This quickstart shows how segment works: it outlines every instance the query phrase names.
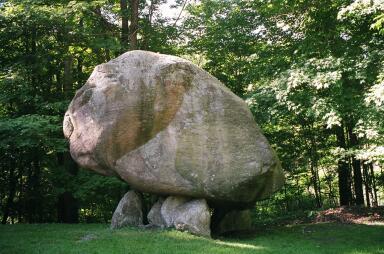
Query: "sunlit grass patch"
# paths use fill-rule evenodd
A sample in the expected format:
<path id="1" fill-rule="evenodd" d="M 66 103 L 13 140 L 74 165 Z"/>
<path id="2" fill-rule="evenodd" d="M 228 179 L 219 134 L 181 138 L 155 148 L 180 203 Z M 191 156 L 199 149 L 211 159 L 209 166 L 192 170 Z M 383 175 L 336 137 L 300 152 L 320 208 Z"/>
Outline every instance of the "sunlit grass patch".
<path id="1" fill-rule="evenodd" d="M 302 224 L 290 226 L 283 226 L 271 229 L 257 230 L 252 234 L 245 237 L 234 238 L 236 235 L 229 238 L 209 239 L 174 230 L 147 230 L 131 228 L 126 228 L 119 230 L 111 230 L 107 224 L 79 224 L 75 225 L 55 224 L 48 224 L 10 225 L 0 226 L 0 254 L 25 253 L 133 253 L 167 254 L 171 253 L 192 254 L 209 254 L 213 253 L 230 254 L 281 253 L 338 253 L 353 254 L 384 253 L 384 226 L 340 224 L 336 223 L 319 223 L 317 224 Z"/>

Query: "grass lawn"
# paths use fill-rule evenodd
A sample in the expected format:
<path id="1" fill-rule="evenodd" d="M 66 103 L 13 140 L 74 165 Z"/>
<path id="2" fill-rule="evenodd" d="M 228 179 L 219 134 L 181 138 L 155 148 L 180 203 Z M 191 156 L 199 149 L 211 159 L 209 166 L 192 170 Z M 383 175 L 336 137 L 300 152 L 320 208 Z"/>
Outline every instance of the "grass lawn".
<path id="1" fill-rule="evenodd" d="M 169 231 L 126 229 L 111 231 L 106 224 L 79 224 L 75 225 L 55 224 L 4 225 L 0 226 L 0 254 L 17 253 L 141 253 L 147 253 L 151 254 L 162 253 L 166 254 L 173 253 L 202 253 L 206 254 L 217 253 L 300 253 L 336 253 L 340 254 L 365 253 L 384 253 L 384 225 L 363 225 L 328 223 L 321 224 L 306 224 L 290 226 L 283 226 L 268 230 L 264 230 L 242 238 L 207 239 L 176 231 Z"/>

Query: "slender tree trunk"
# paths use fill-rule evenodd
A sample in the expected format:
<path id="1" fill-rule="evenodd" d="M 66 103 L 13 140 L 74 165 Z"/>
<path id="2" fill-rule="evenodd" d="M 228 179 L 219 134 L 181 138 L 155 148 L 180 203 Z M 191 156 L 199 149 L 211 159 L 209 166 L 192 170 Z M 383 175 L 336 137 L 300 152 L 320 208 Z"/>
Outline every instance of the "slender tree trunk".
<path id="1" fill-rule="evenodd" d="M 77 59 L 76 73 L 77 77 L 77 86 L 78 88 L 82 86 L 84 82 L 83 77 L 84 77 L 83 68 L 83 60 L 82 56 L 79 56 Z"/>
<path id="2" fill-rule="evenodd" d="M 311 161 L 310 165 L 311 175 L 311 179 L 314 187 L 315 195 L 316 206 L 319 208 L 322 207 L 321 195 L 319 191 L 319 182 L 317 176 L 318 175 L 316 171 L 317 171 L 317 167 L 316 169 L 312 160 Z"/>
<path id="3" fill-rule="evenodd" d="M 121 20 L 121 53 L 125 52 L 127 48 L 128 44 L 129 32 L 129 26 L 128 9 L 127 0 L 120 0 L 120 4 Z"/>
<path id="4" fill-rule="evenodd" d="M 301 207 L 301 193 L 302 193 L 300 189 L 299 179 L 297 176 L 296 181 L 296 189 L 297 189 L 296 194 L 297 200 L 296 198 L 297 202 L 297 207 Z"/>
<path id="5" fill-rule="evenodd" d="M 85 79 L 84 81 L 83 65 L 84 57 L 83 59 L 83 54 L 79 54 L 76 59 L 77 60 L 76 73 L 77 84 L 77 88 L 81 87 L 84 83 Z M 81 31 L 83 32 L 84 30 L 84 22 L 82 17 L 79 22 L 79 26 Z"/>
<path id="6" fill-rule="evenodd" d="M 26 205 L 27 223 L 34 223 L 39 222 L 43 199 L 42 200 L 40 189 L 40 183 L 41 177 L 40 179 L 41 172 L 40 163 L 38 153 L 31 152 L 29 157 L 30 161 L 30 165 L 28 174 L 27 179 L 26 201 Z"/>
<path id="7" fill-rule="evenodd" d="M 34 26 L 31 30 L 31 65 L 32 63 L 31 69 L 32 73 L 31 74 L 31 83 L 33 87 L 33 88 L 37 90 L 37 78 L 38 74 L 37 65 L 37 49 L 36 40 L 37 34 L 36 29 Z"/>
<path id="8" fill-rule="evenodd" d="M 374 174 L 373 165 L 371 162 L 369 165 L 371 176 L 372 182 L 373 198 L 372 203 L 373 207 L 377 207 L 378 205 L 377 191 L 375 175 Z"/>
<path id="9" fill-rule="evenodd" d="M 32 182 L 33 170 L 31 167 L 30 163 L 28 163 L 28 170 L 26 178 L 25 198 L 24 209 L 26 221 L 28 223 L 32 223 L 32 214 L 31 199 L 33 191 L 32 186 Z"/>
<path id="10" fill-rule="evenodd" d="M 17 197 L 20 203 L 21 199 L 22 201 L 24 197 L 24 175 L 24 168 L 22 163 L 20 159 L 18 162 L 19 165 L 18 170 L 18 177 L 17 175 L 18 181 L 18 195 Z M 18 221 L 19 223 L 24 222 L 24 215 L 25 209 L 24 211 L 24 206 L 20 205 L 19 205 L 17 209 L 18 217 Z"/>
<path id="11" fill-rule="evenodd" d="M 73 74 L 73 70 L 72 72 L 73 66 L 73 57 L 71 56 L 67 56 L 64 60 L 64 69 L 63 86 L 64 94 L 66 98 L 70 98 L 71 94 L 72 96 Z"/>
<path id="12" fill-rule="evenodd" d="M 61 74 L 62 67 L 60 63 L 57 67 L 55 75 L 56 79 L 56 88 L 58 95 L 59 93 L 61 97 L 63 93 L 63 90 Z"/>
<path id="13" fill-rule="evenodd" d="M 286 184 L 284 184 L 284 193 L 285 207 L 285 211 L 288 212 L 289 207 L 287 193 Z"/>
<path id="14" fill-rule="evenodd" d="M 131 50 L 135 50 L 138 49 L 137 39 L 138 25 L 138 18 L 139 12 L 138 14 L 139 6 L 139 0 L 130 0 L 131 13 L 131 17 L 130 21 L 131 23 L 129 28 L 130 32 L 130 48 Z"/>
<path id="15" fill-rule="evenodd" d="M 362 177 L 361 168 L 361 162 L 353 155 L 351 158 L 352 162 L 353 176 L 354 190 L 356 199 L 355 203 L 357 204 L 355 205 L 364 205 L 363 181 Z M 351 126 L 349 126 L 348 130 L 350 141 L 350 147 L 353 148 L 357 146 L 358 145 L 358 141 L 357 137 L 355 133 L 353 133 L 353 130 Z"/>
<path id="16" fill-rule="evenodd" d="M 363 170 L 365 191 L 366 201 L 367 207 L 371 207 L 370 201 L 370 197 L 369 195 L 371 191 L 370 188 L 370 181 L 369 177 L 368 166 L 367 164 L 363 164 Z"/>
<path id="17" fill-rule="evenodd" d="M 316 204 L 318 208 L 322 207 L 322 202 L 321 191 L 320 180 L 317 167 L 318 163 L 317 148 L 316 141 L 316 137 L 313 133 L 313 123 L 309 128 L 309 133 L 311 133 L 314 135 L 310 135 L 310 142 L 311 146 L 310 150 L 311 156 L 310 160 L 311 160 L 310 168 L 312 176 L 313 186 L 314 186 L 315 194 Z"/>
<path id="18" fill-rule="evenodd" d="M 13 205 L 13 201 L 15 196 L 16 186 L 15 167 L 15 162 L 13 158 L 10 158 L 9 172 L 9 185 L 8 189 L 9 191 L 6 203 L 4 207 L 3 212 L 2 224 L 6 224 L 11 208 Z"/>
<path id="19" fill-rule="evenodd" d="M 338 162 L 338 183 L 339 191 L 340 205 L 343 206 L 347 206 L 351 204 L 352 196 L 350 184 L 350 169 L 348 163 L 342 157 Z M 346 144 L 344 131 L 344 127 L 342 126 L 338 126 L 335 128 L 338 145 L 341 148 L 346 148 Z"/>

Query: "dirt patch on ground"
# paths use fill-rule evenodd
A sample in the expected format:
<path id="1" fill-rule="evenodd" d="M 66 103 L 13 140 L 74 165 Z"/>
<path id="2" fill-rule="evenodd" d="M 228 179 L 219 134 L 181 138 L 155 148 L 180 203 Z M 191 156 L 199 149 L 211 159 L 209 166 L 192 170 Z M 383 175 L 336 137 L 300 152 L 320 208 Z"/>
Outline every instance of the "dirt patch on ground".
<path id="1" fill-rule="evenodd" d="M 338 208 L 334 208 L 318 212 L 314 222 L 339 222 L 344 223 L 365 224 L 384 224 L 384 207 L 367 208 L 365 207 L 340 207 Z"/>

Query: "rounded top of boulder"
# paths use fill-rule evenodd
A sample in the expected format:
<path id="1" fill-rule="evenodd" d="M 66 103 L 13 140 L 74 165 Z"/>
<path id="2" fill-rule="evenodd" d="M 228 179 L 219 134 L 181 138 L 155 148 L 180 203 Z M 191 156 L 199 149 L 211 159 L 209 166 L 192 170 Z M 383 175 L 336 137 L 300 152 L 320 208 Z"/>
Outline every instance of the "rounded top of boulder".
<path id="1" fill-rule="evenodd" d="M 106 63 L 97 66 L 84 86 L 78 90 L 65 115 L 63 127 L 65 136 L 69 139 L 71 155 L 81 166 L 106 175 L 118 175 L 136 189 L 146 192 L 169 195 L 181 195 L 206 199 L 223 203 L 251 203 L 256 200 L 265 198 L 278 189 L 283 183 L 284 177 L 278 159 L 260 130 L 246 104 L 215 78 L 189 61 L 178 57 L 137 50 L 128 52 Z"/>

